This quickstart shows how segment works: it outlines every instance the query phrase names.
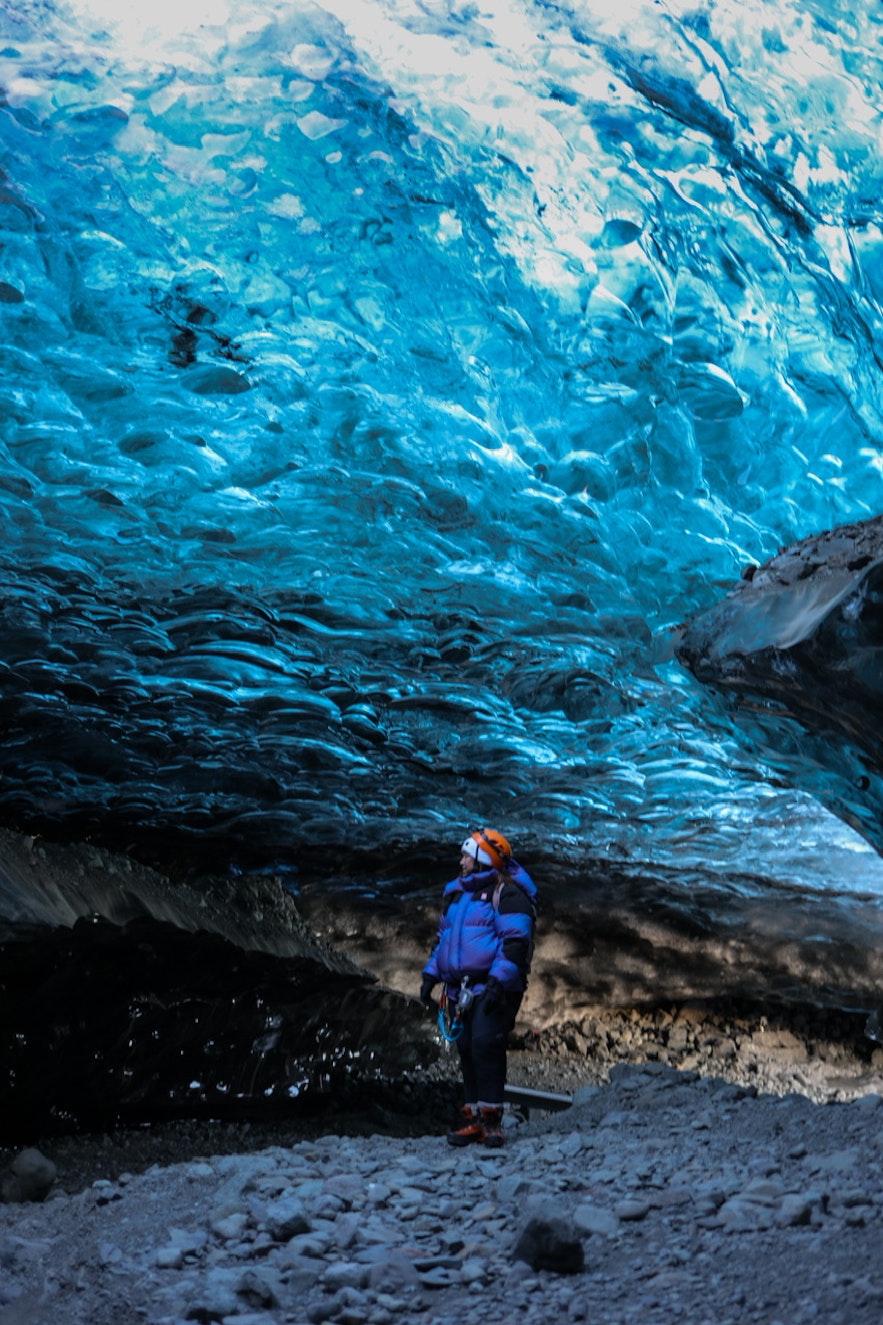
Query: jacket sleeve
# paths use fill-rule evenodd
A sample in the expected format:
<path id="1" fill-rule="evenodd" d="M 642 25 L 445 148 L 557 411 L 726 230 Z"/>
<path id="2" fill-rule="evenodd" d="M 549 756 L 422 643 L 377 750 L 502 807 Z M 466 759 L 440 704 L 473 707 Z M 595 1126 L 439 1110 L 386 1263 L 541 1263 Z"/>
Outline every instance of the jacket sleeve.
<path id="1" fill-rule="evenodd" d="M 428 976 L 436 980 L 442 979 L 438 965 L 438 958 L 446 930 L 448 929 L 447 912 L 457 892 L 456 884 L 452 883 L 445 889 L 442 912 L 440 917 L 437 937 L 429 958 L 422 971 L 423 977 Z"/>
<path id="2" fill-rule="evenodd" d="M 524 888 L 508 880 L 501 891 L 496 919 L 497 934 L 501 942 L 489 975 L 500 981 L 505 987 L 514 990 L 523 989 L 526 984 L 533 944 L 534 926 L 534 907 L 530 896 Z M 528 877 L 527 882 L 533 886 Z"/>
<path id="3" fill-rule="evenodd" d="M 423 969 L 422 974 L 424 977 L 428 976 L 437 980 L 441 978 L 438 971 L 437 959 L 442 940 L 444 925 L 444 916 L 439 922 L 439 928 L 436 940 L 426 964 Z"/>

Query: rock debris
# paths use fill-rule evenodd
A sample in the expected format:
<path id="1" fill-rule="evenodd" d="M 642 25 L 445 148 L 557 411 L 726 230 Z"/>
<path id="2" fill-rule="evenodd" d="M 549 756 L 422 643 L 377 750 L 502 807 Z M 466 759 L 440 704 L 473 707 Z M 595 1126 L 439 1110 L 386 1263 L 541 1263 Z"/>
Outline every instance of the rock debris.
<path id="1" fill-rule="evenodd" d="M 468 1311 L 480 1319 L 661 1325 L 680 1320 L 696 1325 L 811 1325 L 877 1325 L 883 1314 L 883 1276 L 878 1253 L 883 1224 L 882 1101 L 878 1093 L 822 1104 L 796 1093 L 778 1095 L 658 1062 L 614 1065 L 606 1082 L 578 1089 L 568 1110 L 507 1121 L 507 1145 L 500 1151 L 450 1149 L 442 1136 L 317 1136 L 248 1153 L 206 1155 L 133 1173 L 98 1175 L 80 1191 L 65 1192 L 64 1172 L 44 1203 L 0 1205 L 0 1321 L 45 1325 L 179 1325 L 192 1321 L 242 1325 L 459 1325 Z"/>

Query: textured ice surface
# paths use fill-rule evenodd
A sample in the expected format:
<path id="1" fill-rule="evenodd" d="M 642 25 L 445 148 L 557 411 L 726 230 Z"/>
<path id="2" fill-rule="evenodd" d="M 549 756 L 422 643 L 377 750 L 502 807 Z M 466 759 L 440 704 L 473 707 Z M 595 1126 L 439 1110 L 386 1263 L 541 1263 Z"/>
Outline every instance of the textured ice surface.
<path id="1" fill-rule="evenodd" d="M 534 858 L 601 854 L 861 890 L 883 890 L 878 858 L 824 809 L 825 776 L 807 776 L 799 729 L 772 770 L 666 651 L 670 628 L 720 599 L 744 568 L 803 536 L 879 513 L 883 496 L 879 347 L 883 291 L 878 6 L 768 3 L 471 6 L 390 0 L 140 6 L 0 1 L 0 496 L 3 536 L 0 558 L 0 812 L 21 824 L 247 863 L 294 861 L 302 848 L 411 851 L 480 819 L 498 821 Z"/>

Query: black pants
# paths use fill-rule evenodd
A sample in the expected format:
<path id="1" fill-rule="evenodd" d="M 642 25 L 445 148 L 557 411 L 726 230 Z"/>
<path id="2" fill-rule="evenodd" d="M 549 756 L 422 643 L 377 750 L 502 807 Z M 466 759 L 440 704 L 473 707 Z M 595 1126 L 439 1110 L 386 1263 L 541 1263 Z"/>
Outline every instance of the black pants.
<path id="1" fill-rule="evenodd" d="M 507 1040 L 522 1000 L 523 992 L 505 994 L 503 1001 L 489 1011 L 485 1009 L 483 996 L 476 999 L 464 1021 L 462 1033 L 456 1042 L 459 1051 L 466 1103 L 499 1104 L 503 1103 L 507 1064 Z"/>

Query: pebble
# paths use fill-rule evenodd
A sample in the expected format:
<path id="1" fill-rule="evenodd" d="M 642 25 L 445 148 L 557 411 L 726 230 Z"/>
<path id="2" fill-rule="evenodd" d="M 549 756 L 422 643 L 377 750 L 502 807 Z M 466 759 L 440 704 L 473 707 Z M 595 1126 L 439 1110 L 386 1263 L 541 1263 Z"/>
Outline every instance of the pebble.
<path id="1" fill-rule="evenodd" d="M 0 1206 L 0 1318 L 9 1304 L 48 1293 L 45 1320 L 92 1321 L 100 1293 L 115 1292 L 123 1305 L 137 1285 L 138 1320 L 153 1325 L 209 1320 L 238 1325 L 442 1325 L 468 1318 L 518 1319 L 529 1325 L 553 1319 L 607 1325 L 782 1319 L 793 1325 L 827 1320 L 876 1325 L 883 1300 L 883 1274 L 876 1251 L 883 1228 L 883 1168 L 876 1107 L 860 1100 L 819 1106 L 796 1094 L 786 1098 L 755 1096 L 657 1064 L 622 1069 L 566 1112 L 508 1127 L 502 1151 L 452 1150 L 439 1135 L 419 1139 L 327 1137 L 245 1155 L 208 1157 L 113 1180 L 98 1177 L 86 1191 L 37 1203 Z"/>

